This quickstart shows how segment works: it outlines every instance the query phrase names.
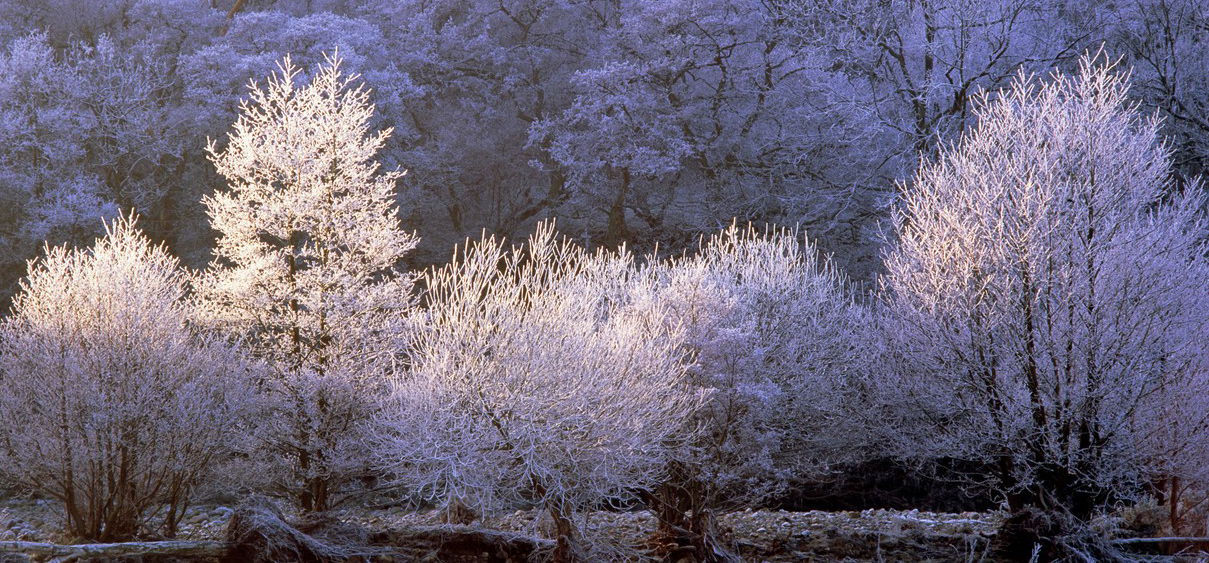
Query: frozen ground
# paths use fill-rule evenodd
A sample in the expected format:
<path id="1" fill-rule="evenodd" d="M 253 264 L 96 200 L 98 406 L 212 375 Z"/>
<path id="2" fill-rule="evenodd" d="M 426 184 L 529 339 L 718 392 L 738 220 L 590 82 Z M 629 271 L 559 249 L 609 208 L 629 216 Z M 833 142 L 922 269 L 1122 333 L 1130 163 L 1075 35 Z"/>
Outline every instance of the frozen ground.
<path id="1" fill-rule="evenodd" d="M 796 512 L 748 510 L 721 515 L 718 522 L 747 561 L 961 561 L 982 559 L 1001 516 L 996 513 L 935 513 L 915 511 L 871 510 L 856 512 Z M 47 501 L 10 499 L 0 502 L 0 540 L 62 541 L 57 532 L 59 517 L 54 504 Z M 649 512 L 633 512 L 600 512 L 589 515 L 588 525 L 615 543 L 640 547 L 656 524 Z M 434 511 L 417 512 L 398 509 L 351 509 L 338 512 L 337 518 L 372 529 L 439 524 L 439 514 Z M 200 506 L 189 510 L 181 526 L 180 539 L 221 539 L 232 509 L 222 506 Z M 489 519 L 479 524 L 489 528 L 540 535 L 543 526 L 541 512 L 519 511 Z"/>

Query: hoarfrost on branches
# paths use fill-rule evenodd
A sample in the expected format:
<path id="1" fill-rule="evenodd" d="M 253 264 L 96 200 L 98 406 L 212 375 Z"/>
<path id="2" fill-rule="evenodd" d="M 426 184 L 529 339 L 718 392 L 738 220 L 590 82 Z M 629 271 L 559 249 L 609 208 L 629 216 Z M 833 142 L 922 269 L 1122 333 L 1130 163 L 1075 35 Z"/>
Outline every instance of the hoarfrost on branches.
<path id="1" fill-rule="evenodd" d="M 1014 507 L 1060 505 L 1083 517 L 1111 495 L 1125 495 L 1180 464 L 1178 452 L 1200 452 L 1208 414 L 1201 399 L 1207 390 L 1204 333 L 1209 327 L 1205 300 L 1209 286 L 1202 239 L 1205 228 L 1200 190 L 1172 190 L 1169 151 L 1159 140 L 1157 120 L 1140 118 L 1126 96 L 1126 75 L 1086 57 L 1075 76 L 1056 74 L 1049 83 L 1021 74 L 1007 91 L 979 103 L 979 126 L 922 168 L 904 195 L 905 207 L 899 219 L 899 243 L 887 254 L 888 346 L 897 371 L 886 387 L 912 405 L 913 421 L 899 426 L 915 454 L 982 460 L 988 465 L 993 487 Z"/>
<path id="2" fill-rule="evenodd" d="M 433 498 L 458 502 L 489 512 L 525 504 L 544 507 L 554 520 L 558 542 L 556 560 L 580 552 L 576 513 L 605 502 L 621 502 L 657 482 L 677 443 L 691 438 L 692 428 L 686 424 L 701 402 L 702 393 L 688 385 L 683 330 L 679 323 L 668 322 L 654 284 L 625 251 L 591 253 L 558 236 L 547 223 L 523 245 L 510 248 L 491 236 L 465 246 L 449 265 L 425 273 L 427 311 L 414 348 L 412 369 L 395 377 L 390 401 L 380 418 L 383 429 L 377 439 L 380 463 L 400 480 Z"/>
<path id="3" fill-rule="evenodd" d="M 160 531 L 172 535 L 195 487 L 208 476 L 215 460 L 228 451 L 245 425 L 252 369 L 232 346 L 190 324 L 184 272 L 162 247 L 153 246 L 136 228 L 132 219 L 118 219 L 107 228 L 107 234 L 88 249 L 52 248 L 32 263 L 13 306 L 13 314 L 0 325 L 0 457 L 0 474 L 63 503 L 68 535 L 81 540 L 124 541 L 149 530 L 149 520 L 167 504 Z"/>
<path id="4" fill-rule="evenodd" d="M 409 335 L 405 316 L 412 306 L 412 276 L 397 269 L 400 259 L 417 244 L 417 238 L 401 229 L 393 200 L 400 171 L 381 171 L 374 159 L 391 131 L 369 132 L 368 124 L 374 111 L 367 90 L 341 71 L 338 57 L 317 69 L 307 86 L 298 86 L 300 70 L 287 58 L 263 88 L 254 84 L 225 148 L 212 142 L 209 148 L 216 170 L 228 180 L 229 188 L 205 199 L 214 229 L 219 232 L 213 265 L 196 281 L 202 320 L 247 340 L 253 352 L 270 364 L 273 376 L 264 388 L 274 406 L 259 432 L 274 457 L 278 488 L 294 495 L 302 509 L 324 511 L 343 499 L 341 488 L 367 471 L 360 433 Z"/>

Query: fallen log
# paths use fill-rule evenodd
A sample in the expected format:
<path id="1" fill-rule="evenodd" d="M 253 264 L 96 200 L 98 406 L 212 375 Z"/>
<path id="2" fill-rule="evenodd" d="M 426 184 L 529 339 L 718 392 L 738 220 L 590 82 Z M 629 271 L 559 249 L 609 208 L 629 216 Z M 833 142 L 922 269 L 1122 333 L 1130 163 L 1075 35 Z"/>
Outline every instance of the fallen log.
<path id="1" fill-rule="evenodd" d="M 373 532 L 325 515 L 310 515 L 290 524 L 273 506 L 242 506 L 233 514 L 227 530 L 228 550 L 222 560 L 228 563 L 339 563 L 371 559 L 375 561 L 403 561 L 434 560 L 446 562 L 512 562 L 539 559 L 553 551 L 554 541 L 520 534 L 461 525 L 411 526 Z"/>
<path id="2" fill-rule="evenodd" d="M 83 558 L 111 558 L 131 556 L 155 556 L 201 558 L 214 559 L 221 557 L 227 551 L 225 542 L 209 541 L 160 541 L 65 545 L 39 542 L 15 541 L 0 541 L 0 553 L 20 553 L 41 558 L 52 558 L 65 562 Z"/>
<path id="3" fill-rule="evenodd" d="M 308 523 L 308 534 L 286 522 L 282 514 L 270 505 L 250 505 L 238 508 L 232 515 L 226 532 L 227 549 L 222 560 L 229 563 L 338 563 L 371 557 L 381 557 L 394 555 L 394 551 L 347 544 L 348 538 L 324 538 L 325 522 Z M 331 521 L 330 525 L 340 525 L 335 521 Z"/>

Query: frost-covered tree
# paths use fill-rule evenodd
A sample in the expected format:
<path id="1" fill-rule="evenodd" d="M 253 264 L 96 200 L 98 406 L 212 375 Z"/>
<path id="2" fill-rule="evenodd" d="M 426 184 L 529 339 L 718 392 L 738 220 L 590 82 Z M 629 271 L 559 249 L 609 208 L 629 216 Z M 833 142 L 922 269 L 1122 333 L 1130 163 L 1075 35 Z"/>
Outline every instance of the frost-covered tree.
<path id="1" fill-rule="evenodd" d="M 686 327 L 686 344 L 694 359 L 689 373 L 692 384 L 711 393 L 708 401 L 695 417 L 703 432 L 676 457 L 668 478 L 649 499 L 664 531 L 688 530 L 703 539 L 696 547 L 701 558 L 717 547 L 711 511 L 761 503 L 795 477 L 825 468 L 826 462 L 844 457 L 838 450 L 856 446 L 856 439 L 832 443 L 838 436 L 852 432 L 851 426 L 839 430 L 834 419 L 842 414 L 842 403 L 854 399 L 844 395 L 845 379 L 860 371 L 868 353 L 861 345 L 868 334 L 866 316 L 846 288 L 846 280 L 796 232 L 775 230 L 763 232 L 735 225 L 703 240 L 697 253 L 658 264 L 659 300 L 670 320 Z"/>
<path id="2" fill-rule="evenodd" d="M 96 235 L 103 218 L 117 216 L 119 208 L 134 210 L 144 217 L 142 226 L 153 239 L 172 239 L 177 230 L 172 212 L 181 195 L 197 193 L 181 175 L 188 153 L 190 117 L 179 108 L 167 60 L 146 44 L 124 46 L 104 36 L 93 44 L 75 43 L 57 50 L 44 34 L 13 39 L 0 63 L 0 193 L 6 204 L 3 214 L 5 228 L 0 233 L 0 258 L 7 272 L 21 273 L 21 264 L 34 254 L 40 242 L 83 244 Z"/>
<path id="3" fill-rule="evenodd" d="M 338 58 L 317 69 L 309 84 L 299 87 L 300 71 L 287 58 L 263 89 L 254 85 L 226 146 L 209 145 L 216 171 L 227 179 L 230 188 L 204 200 L 218 236 L 213 264 L 196 285 L 205 321 L 246 339 L 252 350 L 271 365 L 272 377 L 263 385 L 273 407 L 260 430 L 279 472 L 277 485 L 294 496 L 303 510 L 325 511 L 341 500 L 341 487 L 364 472 L 364 453 L 359 444 L 360 426 L 373 411 L 375 400 L 407 335 L 403 317 L 412 305 L 412 277 L 396 269 L 402 256 L 415 246 L 417 238 L 401 230 L 393 201 L 400 172 L 382 172 L 374 159 L 390 131 L 370 132 L 367 124 L 373 113 L 368 91 L 341 72 Z"/>
<path id="4" fill-rule="evenodd" d="M 140 213 L 144 230 L 154 238 L 172 241 L 178 232 L 176 209 L 183 201 L 197 198 L 198 188 L 181 181 L 187 158 L 200 156 L 200 145 L 194 145 L 193 116 L 182 108 L 170 57 L 156 53 L 153 45 L 143 42 L 125 46 L 105 35 L 93 44 L 75 43 L 61 55 L 80 78 L 82 89 L 79 104 L 93 126 L 78 133 L 86 152 L 75 166 L 99 178 L 103 195 L 123 208 Z"/>
<path id="5" fill-rule="evenodd" d="M 800 110 L 818 116 L 799 129 L 799 154 L 808 183 L 825 189 L 806 192 L 788 190 L 781 198 L 803 210 L 801 220 L 855 280 L 864 280 L 881 269 L 880 253 L 883 231 L 896 198 L 894 182 L 909 181 L 923 155 L 930 157 L 944 144 L 953 142 L 973 121 L 973 101 L 980 91 L 1004 88 L 1019 69 L 1039 71 L 1071 64 L 1085 46 L 1098 44 L 1104 26 L 1093 19 L 1106 3 L 1053 2 L 1029 0 L 989 0 L 973 2 L 926 0 L 787 0 L 768 3 L 778 7 L 779 25 L 789 28 L 779 35 L 780 43 L 798 45 L 799 58 L 789 60 L 802 68 L 790 96 L 807 93 Z M 777 124 L 787 112 L 779 107 L 769 119 Z"/>
<path id="6" fill-rule="evenodd" d="M 423 278 L 428 308 L 415 345 L 412 370 L 395 378 L 389 407 L 383 411 L 377 449 L 383 469 L 430 498 L 460 502 L 487 512 L 527 505 L 541 507 L 552 516 L 557 544 L 554 560 L 565 561 L 584 557 L 578 513 L 611 501 L 622 502 L 657 482 L 678 443 L 691 437 L 689 421 L 703 394 L 688 385 L 681 324 L 666 321 L 652 277 L 638 270 L 630 254 L 603 252 L 592 254 L 554 234 L 551 224 L 540 227 L 526 245 L 509 248 L 492 237 L 466 246 L 449 265 L 427 272 Z"/>
<path id="7" fill-rule="evenodd" d="M 681 168 L 681 161 L 689 157 L 692 149 L 683 137 L 682 126 L 666 103 L 667 96 L 644 82 L 644 74 L 653 71 L 644 65 L 625 62 L 609 62 L 600 69 L 578 71 L 572 82 L 577 96 L 556 122 L 537 122 L 530 134 L 547 145 L 552 159 L 565 169 L 570 183 L 591 196 L 593 206 L 606 210 L 607 221 L 604 243 L 614 246 L 626 242 L 628 235 L 626 219 L 637 181 L 668 176 Z"/>
<path id="8" fill-rule="evenodd" d="M 1203 174 L 1209 166 L 1209 81 L 1200 69 L 1209 63 L 1209 56 L 1203 46 L 1209 39 L 1209 5 L 1193 0 L 1145 0 L 1114 5 L 1105 9 L 1107 46 L 1132 67 L 1132 93 L 1148 106 L 1156 108 L 1165 119 L 1163 132 L 1172 138 L 1174 164 L 1178 170 L 1192 174 Z"/>
<path id="9" fill-rule="evenodd" d="M 868 137 L 858 140 L 861 118 L 826 88 L 835 72 L 812 44 L 796 40 L 793 15 L 786 3 L 751 0 L 601 2 L 596 14 L 584 24 L 598 45 L 576 62 L 563 90 L 575 97 L 530 126 L 530 146 L 542 148 L 548 158 L 541 165 L 566 175 L 567 207 L 603 219 L 606 241 L 618 239 L 631 229 L 657 233 L 680 230 L 707 232 L 737 216 L 744 219 L 806 221 L 821 232 L 848 218 L 851 208 L 866 208 L 865 195 L 852 192 L 853 184 L 867 184 L 882 166 L 875 160 L 860 157 L 874 144 Z M 842 159 L 861 161 L 856 167 Z"/>
<path id="10" fill-rule="evenodd" d="M 1202 242 L 1205 227 L 1198 190 L 1171 194 L 1169 151 L 1159 140 L 1157 121 L 1138 117 L 1127 97 L 1127 77 L 1086 57 L 1075 77 L 1057 74 L 1047 83 L 1021 75 L 1006 92 L 979 102 L 977 128 L 923 167 L 904 194 L 905 208 L 898 222 L 899 241 L 887 255 L 887 335 L 894 373 L 883 385 L 909 407 L 908 421 L 899 421 L 898 436 L 907 436 L 907 454 L 941 455 L 985 463 L 994 488 L 1013 507 L 1061 507 L 1082 518 L 1101 504 L 1137 491 L 1140 484 L 1169 469 L 1167 453 L 1204 439 L 1205 424 L 1207 299 L 1209 283 Z"/>
<path id="11" fill-rule="evenodd" d="M 162 247 L 153 246 L 129 220 L 119 219 L 108 227 L 106 236 L 89 249 L 54 248 L 32 262 L 9 317 L 0 328 L 0 474 L 64 504 L 67 534 L 78 539 L 109 541 L 129 539 L 149 529 L 150 519 L 162 513 L 162 532 L 172 535 L 194 489 L 208 474 L 218 457 L 232 445 L 235 433 L 242 431 L 250 379 L 249 367 L 226 341 L 203 333 L 190 323 L 184 272 Z"/>
<path id="12" fill-rule="evenodd" d="M 0 197 L 5 202 L 0 217 L 0 258 L 7 272 L 19 274 L 24 261 L 33 255 L 43 240 L 81 244 L 98 234 L 102 219 L 117 216 L 118 209 L 98 174 L 88 165 L 89 138 L 98 123 L 83 101 L 87 98 L 88 81 L 72 63 L 60 59 L 44 35 L 30 35 L 10 42 L 0 59 Z M 17 276 L 4 281 L 6 291 Z"/>
<path id="13" fill-rule="evenodd" d="M 957 3 L 932 0 L 786 0 L 784 12 L 798 32 L 796 40 L 821 47 L 823 55 L 847 78 L 850 90 L 838 89 L 835 93 L 853 104 L 852 111 L 874 111 L 883 128 L 901 137 L 895 146 L 869 148 L 886 154 L 909 174 L 919 152 L 931 153 L 970 124 L 972 101 L 981 89 L 1005 86 L 1018 69 L 1041 64 L 1048 66 L 1073 60 L 1079 46 L 1092 35 L 1080 18 L 1086 14 L 1063 3 L 1026 0 L 997 0 Z M 1093 5 L 1084 10 L 1095 14 Z"/>
<path id="14" fill-rule="evenodd" d="M 358 12 L 366 21 L 379 22 L 387 51 L 397 55 L 391 63 L 407 77 L 393 80 L 408 109 L 395 115 L 398 146 L 392 151 L 406 168 L 415 172 L 405 180 L 423 212 L 415 215 L 436 260 L 444 261 L 451 247 L 483 228 L 496 233 L 523 236 L 536 220 L 557 215 L 566 229 L 579 206 L 566 206 L 571 195 L 566 174 L 545 151 L 543 142 L 527 143 L 529 126 L 568 107 L 572 94 L 567 80 L 586 55 L 599 49 L 601 17 L 612 10 L 608 2 L 544 2 L 513 0 L 490 4 L 468 0 L 403 0 L 395 2 L 364 2 Z"/>
<path id="15" fill-rule="evenodd" d="M 269 10 L 244 13 L 230 22 L 227 31 L 195 49 L 179 54 L 186 96 L 189 102 L 209 109 L 207 122 L 224 128 L 238 112 L 242 86 L 252 79 L 258 79 L 274 70 L 276 62 L 286 56 L 303 68 L 325 62 L 325 53 L 340 52 L 343 67 L 362 74 L 389 65 L 387 57 L 373 58 L 368 56 L 384 45 L 385 41 L 377 27 L 364 20 L 328 13 L 318 13 L 300 16 Z M 381 98 L 394 87 L 389 80 L 375 80 L 367 76 L 367 80 L 375 86 L 375 98 Z M 407 108 L 390 106 L 390 112 L 402 112 Z M 378 112 L 386 109 L 378 102 Z"/>

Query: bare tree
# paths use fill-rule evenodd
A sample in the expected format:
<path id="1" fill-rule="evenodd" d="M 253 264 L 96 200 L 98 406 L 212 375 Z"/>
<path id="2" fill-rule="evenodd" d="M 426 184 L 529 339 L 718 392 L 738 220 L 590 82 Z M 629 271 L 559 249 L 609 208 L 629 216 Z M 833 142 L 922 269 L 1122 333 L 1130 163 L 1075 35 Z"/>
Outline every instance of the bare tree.
<path id="1" fill-rule="evenodd" d="M 1194 0 L 1135 0 L 1115 5 L 1108 11 L 1109 21 L 1107 44 L 1118 51 L 1134 69 L 1132 76 L 1133 93 L 1148 106 L 1158 109 L 1164 117 L 1164 133 L 1172 137 L 1174 165 L 1188 174 L 1203 174 L 1209 164 L 1209 84 L 1201 69 L 1207 61 L 1203 45 L 1209 36 L 1209 6 Z"/>

